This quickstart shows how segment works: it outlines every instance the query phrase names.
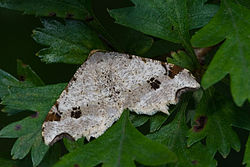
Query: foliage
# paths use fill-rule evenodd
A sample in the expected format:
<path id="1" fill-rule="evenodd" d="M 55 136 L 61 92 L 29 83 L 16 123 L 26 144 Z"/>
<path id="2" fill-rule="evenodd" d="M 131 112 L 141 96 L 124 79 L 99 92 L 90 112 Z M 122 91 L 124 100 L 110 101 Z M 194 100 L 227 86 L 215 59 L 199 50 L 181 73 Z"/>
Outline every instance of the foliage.
<path id="1" fill-rule="evenodd" d="M 49 110 L 65 87 L 67 83 L 48 84 L 41 80 L 38 74 L 20 60 L 17 60 L 17 73 L 15 77 L 0 68 L 0 95 L 2 110 L 6 119 L 10 116 L 18 118 L 0 130 L 0 138 L 17 138 L 11 150 L 12 160 L 0 153 L 0 164 L 6 166 L 39 166 L 43 167 L 60 166 L 133 166 L 156 165 L 186 167 L 192 166 L 213 167 L 217 165 L 216 155 L 221 154 L 225 159 L 230 153 L 231 148 L 238 151 L 243 148 L 242 163 L 250 167 L 250 103 L 250 37 L 250 21 L 250 2 L 242 0 L 222 0 L 218 3 L 206 0 L 131 0 L 132 3 L 124 3 L 118 7 L 110 6 L 106 12 L 107 16 L 100 14 L 92 0 L 62 0 L 58 1 L 46 0 L 0 0 L 0 7 L 21 11 L 25 14 L 34 15 L 41 18 L 42 28 L 35 28 L 32 35 L 34 41 L 46 47 L 36 53 L 43 63 L 51 63 L 82 64 L 93 49 L 124 52 L 169 62 L 190 70 L 201 83 L 201 89 L 184 95 L 177 106 L 170 106 L 171 111 L 169 116 L 159 112 L 153 116 L 137 115 L 126 110 L 118 121 L 99 138 L 88 141 L 82 138 L 74 142 L 66 139 L 50 147 L 44 144 L 41 134 L 41 126 Z M 243 129 L 248 137 L 247 142 L 235 131 L 235 127 Z M 199 55 L 194 51 L 194 47 L 207 49 L 207 51 Z"/>

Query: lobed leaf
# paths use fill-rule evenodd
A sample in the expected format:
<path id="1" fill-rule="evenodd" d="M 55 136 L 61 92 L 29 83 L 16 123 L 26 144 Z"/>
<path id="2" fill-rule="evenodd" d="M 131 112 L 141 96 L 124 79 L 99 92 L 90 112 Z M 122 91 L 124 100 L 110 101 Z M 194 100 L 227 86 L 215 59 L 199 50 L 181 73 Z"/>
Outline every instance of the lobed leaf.
<path id="1" fill-rule="evenodd" d="M 250 165 L 250 137 L 249 135 L 248 140 L 246 144 L 246 148 L 244 156 L 243 164 L 246 164 L 246 167 L 249 167 Z"/>
<path id="2" fill-rule="evenodd" d="M 140 0 L 131 0 L 136 6 L 119 9 L 114 9 L 109 12 L 111 16 L 115 19 L 117 23 L 134 29 L 142 32 L 146 34 L 150 35 L 166 40 L 177 43 L 181 43 L 187 51 L 191 57 L 193 63 L 193 66 L 197 66 L 198 63 L 196 59 L 192 48 L 190 43 L 190 39 L 189 30 L 194 28 L 198 28 L 206 24 L 211 17 L 216 13 L 218 7 L 214 5 L 203 5 L 207 1 L 193 0 L 164 0 L 152 1 L 148 0 L 144 1 Z"/>
<path id="3" fill-rule="evenodd" d="M 41 60 L 47 63 L 51 63 L 60 62 L 72 64 L 82 64 L 89 54 L 91 50 L 96 49 L 104 49 L 105 47 L 101 41 L 96 33 L 83 23 L 78 21 L 66 20 L 65 25 L 55 20 L 43 20 L 42 23 L 45 28 L 38 28 L 33 31 L 33 37 L 35 41 L 39 43 L 51 47 L 43 49 L 36 54 L 43 59 Z"/>
<path id="4" fill-rule="evenodd" d="M 193 68 L 192 63 L 192 59 L 186 55 L 186 53 L 182 51 L 177 51 L 179 52 L 172 52 L 171 54 L 172 58 L 169 58 L 168 56 L 167 61 L 169 63 L 171 63 L 184 68 L 191 70 L 191 71 L 195 69 Z"/>
<path id="5" fill-rule="evenodd" d="M 175 155 L 170 151 L 165 146 L 158 143 L 152 141 L 148 139 L 141 134 L 133 127 L 128 118 L 129 112 L 125 110 L 118 122 L 109 129 L 103 135 L 91 142 L 71 152 L 63 157 L 54 167 L 75 166 L 95 166 L 102 163 L 104 167 L 105 166 L 126 166 L 135 167 L 134 160 L 142 164 L 147 165 L 158 165 L 177 161 Z"/>
<path id="6" fill-rule="evenodd" d="M 44 83 L 38 75 L 33 71 L 29 65 L 24 64 L 21 60 L 17 60 L 17 74 L 20 80 L 21 80 L 23 84 L 27 85 L 27 87 L 41 86 L 45 85 Z"/>
<path id="7" fill-rule="evenodd" d="M 0 3 L 0 7 L 2 7 L 15 10 L 22 11 L 26 14 L 32 14 L 38 16 L 55 16 L 65 18 L 67 18 L 84 19 L 90 15 L 84 5 L 85 0 L 73 0 L 75 1 L 69 0 L 59 0 L 61 1 L 55 0 L 57 1 L 51 0 L 41 0 L 43 1 L 37 0 L 1 0 Z"/>
<path id="8" fill-rule="evenodd" d="M 31 154 L 33 165 L 35 166 L 39 164 L 43 158 L 45 154 L 49 148 L 42 140 L 41 131 L 41 127 L 44 120 L 47 114 L 47 112 L 40 112 L 35 114 L 20 121 L 16 122 L 13 123 L 3 128 L 0 132 L 0 137 L 3 138 L 18 138 L 12 148 L 11 153 L 13 157 L 13 159 L 23 159 L 29 152 L 31 149 Z"/>
<path id="9" fill-rule="evenodd" d="M 5 96 L 2 100 L 1 104 L 6 105 L 11 108 L 14 109 L 26 110 L 37 111 L 46 111 L 48 112 L 55 101 L 58 97 L 59 95 L 66 86 L 66 84 L 65 83 L 61 83 L 59 84 L 51 85 L 39 87 L 27 88 L 19 88 L 15 87 L 10 89 L 10 95 Z"/>
<path id="10" fill-rule="evenodd" d="M 173 164 L 173 166 L 180 167 L 184 166 L 187 167 L 193 167 L 194 165 L 198 167 L 211 167 L 216 166 L 216 162 L 217 161 L 213 160 L 213 156 L 210 154 L 209 149 L 200 143 L 197 143 L 188 149 L 186 141 L 186 136 L 188 132 L 188 128 L 186 124 L 185 117 L 185 111 L 188 103 L 185 98 L 185 101 L 180 104 L 179 104 L 178 108 L 177 113 L 174 120 L 168 124 L 160 128 L 160 130 L 152 134 L 149 134 L 148 137 L 161 143 L 166 145 L 169 149 L 175 153 L 176 153 L 178 160 L 176 164 Z"/>
<path id="11" fill-rule="evenodd" d="M 228 99 L 227 99 L 221 95 L 214 95 L 212 88 L 203 93 L 203 97 L 197 107 L 194 119 L 195 121 L 187 136 L 189 137 L 187 142 L 189 146 L 205 138 L 206 138 L 206 144 L 210 149 L 211 152 L 214 156 L 217 151 L 225 158 L 229 153 L 231 147 L 238 151 L 240 150 L 240 142 L 238 136 L 231 126 L 233 118 L 232 119 L 233 108 L 234 108 Z"/>
<path id="12" fill-rule="evenodd" d="M 0 98 L 4 97 L 5 95 L 9 94 L 9 89 L 12 87 L 18 87 L 22 86 L 21 82 L 20 82 L 14 77 L 10 74 L 0 69 Z"/>
<path id="13" fill-rule="evenodd" d="M 168 118 L 168 115 L 161 113 L 157 113 L 154 115 L 151 116 L 145 115 L 132 114 L 134 113 L 130 114 L 130 120 L 134 127 L 138 127 L 143 125 L 147 122 L 149 121 L 149 132 L 152 133 L 158 130 Z"/>
<path id="14" fill-rule="evenodd" d="M 193 46 L 198 47 L 206 47 L 214 45 L 224 41 L 215 55 L 209 66 L 202 79 L 202 87 L 207 88 L 214 84 L 223 78 L 228 74 L 230 74 L 231 80 L 231 90 L 235 103 L 239 106 L 241 106 L 247 98 L 250 102 L 250 52 L 249 48 L 250 44 L 250 38 L 248 37 L 250 33 L 250 29 L 246 28 L 250 26 L 250 10 L 240 5 L 236 4 L 234 0 L 221 0 L 221 6 L 218 12 L 208 25 L 207 25 L 199 31 L 193 36 L 192 41 Z"/>
<path id="15" fill-rule="evenodd" d="M 84 138 L 81 138 L 76 141 L 72 141 L 66 138 L 63 139 L 63 141 L 64 145 L 69 152 L 71 152 L 80 147 L 83 147 L 84 143 L 84 139 L 86 138 L 82 137 Z"/>
<path id="16" fill-rule="evenodd" d="M 36 85 L 42 85 L 43 83 L 39 77 L 32 71 L 30 67 L 22 64 L 21 61 L 18 61 L 18 74 L 23 76 L 25 78 L 25 82 L 20 82 L 6 72 L 2 72 L 3 76 L 0 80 L 1 81 L 0 85 L 4 85 L 3 88 L 8 89 L 8 95 L 6 94 L 2 99 L 2 104 L 6 105 L 4 109 L 8 113 L 15 113 L 21 110 L 28 110 L 39 111 L 41 112 L 36 112 L 32 115 L 20 121 L 14 122 L 1 129 L 0 134 L 0 138 L 18 138 L 12 148 L 11 153 L 14 159 L 22 159 L 31 151 L 31 158 L 34 166 L 37 166 L 42 160 L 49 148 L 48 146 L 44 144 L 41 134 L 41 127 L 44 120 L 50 108 L 59 95 L 66 85 L 64 84 L 51 85 L 38 87 L 33 87 Z M 18 83 L 18 84 L 13 84 L 13 82 Z M 14 85 L 14 87 L 9 86 Z"/>

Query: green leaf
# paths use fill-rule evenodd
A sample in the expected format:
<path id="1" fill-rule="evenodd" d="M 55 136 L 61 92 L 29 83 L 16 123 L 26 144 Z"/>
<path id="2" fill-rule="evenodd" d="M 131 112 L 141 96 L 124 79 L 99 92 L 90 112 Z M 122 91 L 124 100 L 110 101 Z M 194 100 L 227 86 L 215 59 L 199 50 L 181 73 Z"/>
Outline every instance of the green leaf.
<path id="1" fill-rule="evenodd" d="M 150 117 L 150 133 L 152 133 L 160 129 L 160 128 L 163 124 L 168 118 L 168 115 L 167 115 L 163 113 L 158 113 Z"/>
<path id="2" fill-rule="evenodd" d="M 131 114 L 130 115 L 130 120 L 133 125 L 133 126 L 138 127 L 144 125 L 148 120 L 149 122 L 149 132 L 152 133 L 158 130 L 163 124 L 167 119 L 168 117 L 168 115 L 161 113 L 156 113 L 156 114 L 151 116 L 145 115 L 138 115 L 133 113 Z"/>
<path id="3" fill-rule="evenodd" d="M 34 137 L 35 139 L 32 147 L 31 154 L 33 166 L 37 166 L 43 159 L 49 148 L 49 146 L 45 145 L 45 144 L 42 138 L 41 133 L 43 132 L 39 131 L 38 131 L 37 135 Z"/>
<path id="4" fill-rule="evenodd" d="M 171 51 L 176 51 L 183 48 L 182 47 L 180 44 L 173 43 L 168 41 L 162 40 L 157 40 L 156 42 L 155 40 L 152 46 L 147 52 L 142 55 L 143 57 L 154 58 L 160 57 L 164 56 L 165 57 L 169 54 L 170 54 Z"/>
<path id="5" fill-rule="evenodd" d="M 0 98 L 1 98 L 9 94 L 12 87 L 28 87 L 41 86 L 45 84 L 43 82 L 36 73 L 32 70 L 30 66 L 23 64 L 21 60 L 17 60 L 17 74 L 18 74 L 21 81 L 20 81 L 10 74 L 0 69 Z"/>
<path id="6" fill-rule="evenodd" d="M 207 17 L 205 11 L 210 11 L 214 5 L 204 6 L 204 1 L 197 0 L 191 1 L 189 0 L 190 11 L 194 13 L 189 13 L 187 4 L 187 0 L 166 0 L 152 1 L 148 0 L 144 1 L 138 0 L 131 0 L 136 6 L 119 9 L 114 9 L 109 12 L 112 17 L 114 17 L 117 23 L 133 28 L 147 34 L 152 35 L 156 37 L 178 43 L 189 39 L 189 35 L 188 31 L 192 28 L 197 28 L 208 22 L 206 21 L 199 24 L 197 23 Z M 188 20 L 190 16 L 192 21 L 189 26 Z M 214 9 L 214 13 L 217 11 Z M 212 14 L 210 18 L 214 15 Z"/>
<path id="7" fill-rule="evenodd" d="M 209 89 L 204 92 L 201 100 L 197 107 L 195 116 L 194 118 L 195 122 L 188 134 L 188 147 L 206 137 L 206 144 L 210 149 L 214 156 L 217 150 L 224 158 L 228 155 L 231 147 L 237 151 L 241 150 L 240 149 L 240 142 L 238 136 L 231 126 L 232 122 L 232 113 L 235 111 L 232 111 L 233 107 L 231 101 L 227 99 L 222 95 L 214 94 L 214 89 Z"/>
<path id="8" fill-rule="evenodd" d="M 169 63 L 171 63 L 184 68 L 191 70 L 191 71 L 195 69 L 193 68 L 192 64 L 192 60 L 186 53 L 182 51 L 177 51 L 179 52 L 172 52 L 171 54 L 172 58 L 169 58 L 168 56 L 167 61 Z"/>
<path id="9" fill-rule="evenodd" d="M 71 152 L 80 147 L 83 147 L 84 143 L 84 139 L 86 138 L 82 137 L 84 138 L 81 138 L 76 141 L 72 141 L 66 138 L 63 138 L 63 141 L 64 145 L 69 152 Z"/>
<path id="10" fill-rule="evenodd" d="M 119 9 L 114 9 L 109 12 L 112 17 L 114 17 L 117 23 L 127 26 L 140 31 L 147 34 L 177 43 L 182 41 L 183 39 L 187 39 L 189 36 L 188 32 L 187 13 L 186 0 L 184 2 L 179 0 L 175 1 L 169 1 L 171 0 L 165 1 L 166 0 L 153 1 L 145 0 L 147 1 L 135 0 L 131 0 L 135 5 L 134 7 L 130 7 Z"/>
<path id="11" fill-rule="evenodd" d="M 39 86 L 43 86 L 44 84 L 44 83 L 38 75 L 33 71 L 29 65 L 24 64 L 21 60 L 17 60 L 17 73 L 20 79 L 21 80 L 25 83 L 22 83 L 26 85 L 29 87 Z"/>
<path id="12" fill-rule="evenodd" d="M 172 166 L 184 167 L 182 166 L 189 167 L 193 167 L 194 165 L 198 167 L 211 167 L 216 166 L 216 162 L 213 158 L 209 151 L 205 146 L 200 143 L 195 143 L 192 147 L 188 148 L 186 142 L 186 136 L 188 132 L 188 128 L 185 122 L 185 111 L 188 103 L 185 99 L 185 101 L 179 104 L 177 109 L 177 115 L 176 115 L 174 120 L 168 124 L 164 126 L 158 131 L 153 134 L 148 135 L 149 138 L 160 142 L 165 145 L 172 151 L 177 154 L 178 159 L 177 163 Z"/>
<path id="13" fill-rule="evenodd" d="M 219 8 L 217 5 L 212 4 L 208 4 L 207 1 L 209 0 L 188 0 L 187 3 L 189 15 L 190 21 L 189 26 L 190 24 L 190 29 L 193 29 L 200 28 L 207 24 L 214 15 L 215 15 Z"/>
<path id="14" fill-rule="evenodd" d="M 150 118 L 150 116 L 142 114 L 139 115 L 135 113 L 131 113 L 129 116 L 131 122 L 134 127 L 138 127 L 144 125 Z"/>
<path id="15" fill-rule="evenodd" d="M 15 109 L 25 110 L 38 111 L 49 111 L 51 107 L 62 91 L 66 86 L 66 84 L 64 83 L 59 83 L 61 84 L 49 85 L 40 87 L 28 88 L 22 88 L 14 87 L 9 90 L 10 94 L 2 98 L 2 103 L 0 104 L 6 105 L 10 108 Z"/>
<path id="16" fill-rule="evenodd" d="M 69 0 L 62 0 L 58 1 L 50 0 L 41 0 L 43 1 L 37 0 L 1 0 L 0 3 L 0 7 L 2 7 L 15 10 L 22 11 L 26 14 L 32 14 L 38 16 L 56 16 L 64 18 L 68 18 L 83 19 L 89 15 L 88 11 L 86 10 L 84 6 L 84 1 L 86 0 L 73 0 L 75 1 Z"/>
<path id="17" fill-rule="evenodd" d="M 244 0 L 237 0 L 236 2 L 250 9 L 250 1 Z"/>
<path id="18" fill-rule="evenodd" d="M 8 159 L 0 157 L 0 162 L 1 166 L 6 167 L 12 167 L 16 166 L 17 163 L 15 161 Z"/>
<path id="19" fill-rule="evenodd" d="M 60 157 L 62 156 L 64 151 L 62 147 L 61 143 L 55 143 L 49 150 L 44 157 L 43 161 L 39 164 L 39 167 L 52 167 L 58 160 L 59 162 Z"/>
<path id="20" fill-rule="evenodd" d="M 246 167 L 250 167 L 250 136 L 249 134 L 248 140 L 246 144 L 246 148 L 244 156 L 243 164 L 246 164 Z"/>
<path id="21" fill-rule="evenodd" d="M 100 39 L 99 39 L 97 34 L 82 22 L 70 20 L 65 20 L 65 25 L 55 20 L 47 20 L 43 19 L 42 22 L 44 28 L 38 28 L 33 31 L 33 37 L 35 41 L 39 43 L 50 47 L 43 49 L 36 54 L 41 57 L 43 62 L 50 63 L 61 62 L 65 63 L 74 64 L 82 64 L 88 56 L 91 50 L 96 49 L 105 49 L 105 47 Z"/>
<path id="22" fill-rule="evenodd" d="M 238 109 L 236 109 L 238 110 L 234 112 L 232 117 L 233 119 L 232 125 L 236 127 L 244 129 L 250 131 L 250 114 L 249 105 L 248 105 L 244 108 L 242 108 L 242 107 Z"/>
<path id="23" fill-rule="evenodd" d="M 129 112 L 125 110 L 118 122 L 105 132 L 105 134 L 93 141 L 87 144 L 82 147 L 77 149 L 66 155 L 54 166 L 59 167 L 74 166 L 80 165 L 81 167 L 88 166 L 95 166 L 102 163 L 104 167 L 105 166 L 118 166 L 131 167 L 135 166 L 134 160 L 142 164 L 147 165 L 158 165 L 177 161 L 175 155 L 170 151 L 165 146 L 158 143 L 152 141 L 148 139 L 141 134 L 133 127 L 128 118 Z"/>
<path id="24" fill-rule="evenodd" d="M 210 23 L 203 28 L 199 31 L 193 36 L 192 41 L 193 46 L 198 47 L 206 47 L 211 46 L 217 44 L 222 41 L 225 40 L 215 55 L 202 79 L 202 84 L 204 88 L 207 88 L 214 84 L 223 78 L 228 74 L 230 74 L 231 80 L 231 91 L 235 102 L 239 107 L 243 104 L 246 99 L 250 100 L 250 49 L 249 51 L 250 41 L 249 35 L 250 33 L 250 29 L 246 28 L 250 26 L 250 10 L 240 5 L 235 4 L 232 0 L 221 0 L 221 7 L 218 12 L 210 22 Z"/>
<path id="25" fill-rule="evenodd" d="M 215 12 L 217 11 L 217 7 L 209 5 L 204 5 L 205 1 L 196 0 L 191 2 L 187 3 L 187 0 L 160 0 L 156 1 L 144 0 L 146 1 L 138 0 L 131 0 L 136 6 L 119 9 L 114 9 L 109 12 L 112 17 L 115 18 L 116 22 L 120 24 L 137 30 L 150 35 L 166 40 L 177 43 L 181 43 L 185 48 L 191 57 L 194 64 L 197 65 L 198 63 L 197 61 L 190 43 L 190 39 L 189 30 L 193 28 L 197 28 L 202 26 L 208 22 L 208 18 L 210 19 Z M 212 15 L 203 13 L 205 11 L 213 11 Z"/>
<path id="26" fill-rule="evenodd" d="M 0 138 L 18 138 L 13 147 L 10 153 L 13 155 L 13 159 L 23 159 L 29 152 L 31 149 L 31 158 L 34 166 L 37 166 L 42 160 L 48 150 L 48 146 L 44 144 L 41 134 L 41 127 L 44 120 L 49 110 L 63 89 L 65 88 L 66 84 L 57 84 L 55 85 L 51 85 L 39 87 L 27 88 L 26 87 L 20 88 L 16 87 L 10 88 L 10 94 L 5 96 L 2 100 L 2 104 L 7 105 L 6 107 L 13 109 L 27 110 L 40 111 L 35 113 L 35 114 L 20 121 L 12 123 L 4 128 L 0 131 Z"/>
<path id="27" fill-rule="evenodd" d="M 21 82 L 19 81 L 14 77 L 8 73 L 0 69 L 0 98 L 2 98 L 4 96 L 9 94 L 9 91 L 11 87 L 19 87 L 21 86 Z"/>
<path id="28" fill-rule="evenodd" d="M 41 127 L 44 120 L 47 114 L 47 112 L 38 112 L 40 113 L 35 113 L 35 114 L 20 121 L 16 122 L 13 123 L 3 128 L 0 132 L 0 137 L 3 138 L 18 138 L 13 147 L 11 151 L 11 153 L 13 157 L 13 159 L 23 159 L 29 152 L 31 149 L 31 154 L 33 165 L 35 166 L 39 164 L 43 158 L 49 147 L 42 141 L 41 131 Z"/>

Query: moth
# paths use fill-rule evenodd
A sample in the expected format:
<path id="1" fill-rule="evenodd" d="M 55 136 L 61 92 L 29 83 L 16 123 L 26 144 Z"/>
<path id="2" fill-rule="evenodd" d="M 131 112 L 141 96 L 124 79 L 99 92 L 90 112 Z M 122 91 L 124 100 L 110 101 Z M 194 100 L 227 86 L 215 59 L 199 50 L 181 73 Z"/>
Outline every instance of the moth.
<path id="1" fill-rule="evenodd" d="M 169 63 L 159 61 L 121 53 L 94 51 L 90 55 L 86 61 L 82 64 L 50 110 L 43 125 L 42 133 L 45 143 L 51 145 L 62 138 L 67 137 L 71 139 L 76 140 L 84 136 L 89 140 L 92 137 L 96 138 L 104 133 L 113 123 L 119 119 L 124 109 L 128 109 L 138 114 L 143 114 L 152 115 L 159 111 L 168 114 L 168 105 L 177 103 L 179 98 L 182 93 L 190 89 L 197 89 L 201 86 L 199 84 L 188 70 Z"/>

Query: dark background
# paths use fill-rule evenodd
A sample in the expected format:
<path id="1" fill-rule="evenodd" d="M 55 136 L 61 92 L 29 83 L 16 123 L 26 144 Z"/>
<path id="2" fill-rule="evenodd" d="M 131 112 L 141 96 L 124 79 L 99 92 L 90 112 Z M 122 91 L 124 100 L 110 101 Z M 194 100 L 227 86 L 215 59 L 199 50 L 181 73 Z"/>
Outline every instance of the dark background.
<path id="1" fill-rule="evenodd" d="M 38 57 L 34 54 L 44 47 L 35 42 L 31 37 L 32 30 L 36 28 L 42 26 L 38 17 L 24 15 L 20 12 L 0 8 L 0 69 L 4 70 L 13 75 L 16 76 L 16 60 L 21 59 L 24 63 L 29 65 L 33 68 L 46 84 L 50 84 L 62 82 L 68 82 L 76 70 L 78 66 L 74 65 L 62 64 L 46 64 L 40 61 Z M 246 142 L 247 136 L 247 132 L 239 129 L 235 129 L 239 134 L 242 140 L 242 144 L 241 151 L 238 153 L 232 150 L 230 154 L 227 159 L 223 159 L 217 152 L 216 158 L 218 161 L 218 166 L 223 167 L 229 167 L 227 166 L 237 167 L 242 166 L 241 164 L 244 152 L 244 146 Z M 108 23 L 112 22 L 112 19 L 108 17 L 108 15 L 106 12 L 106 8 L 117 8 L 121 6 L 127 6 L 128 3 L 123 1 L 105 0 L 99 1 L 95 0 L 95 10 L 99 16 L 100 16 Z M 1 151 L 0 156 L 11 158 L 10 153 L 13 144 L 16 139 L 0 139 L 0 145 Z M 0 112 L 0 128 L 2 128 L 8 124 L 14 121 L 20 120 L 24 116 L 19 114 L 19 115 L 8 117 L 4 114 Z"/>

